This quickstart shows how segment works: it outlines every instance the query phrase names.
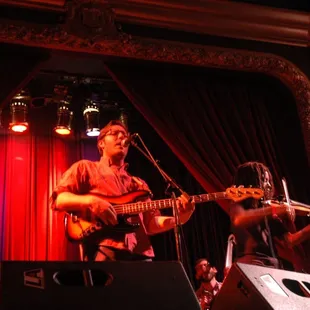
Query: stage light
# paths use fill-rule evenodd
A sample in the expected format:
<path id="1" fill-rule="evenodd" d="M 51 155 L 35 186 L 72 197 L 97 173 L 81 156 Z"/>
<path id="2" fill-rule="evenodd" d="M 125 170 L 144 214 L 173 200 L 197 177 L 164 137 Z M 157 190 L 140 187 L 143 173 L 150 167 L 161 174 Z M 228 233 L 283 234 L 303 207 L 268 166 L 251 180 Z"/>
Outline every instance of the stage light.
<path id="1" fill-rule="evenodd" d="M 100 114 L 100 104 L 94 100 L 88 99 L 85 104 L 84 110 L 83 112 L 84 118 L 86 125 L 86 134 L 91 137 L 98 136 L 100 132 L 99 120 Z"/>
<path id="2" fill-rule="evenodd" d="M 29 125 L 27 120 L 28 108 L 31 101 L 31 97 L 28 92 L 22 90 L 12 98 L 10 105 L 11 121 L 9 124 L 9 129 L 15 132 L 17 132 L 21 133 L 27 130 Z"/>
<path id="3" fill-rule="evenodd" d="M 71 132 L 71 125 L 73 117 L 73 113 L 70 109 L 70 102 L 67 100 L 60 100 L 57 111 L 57 124 L 54 129 L 55 132 L 60 135 L 69 135 Z"/>

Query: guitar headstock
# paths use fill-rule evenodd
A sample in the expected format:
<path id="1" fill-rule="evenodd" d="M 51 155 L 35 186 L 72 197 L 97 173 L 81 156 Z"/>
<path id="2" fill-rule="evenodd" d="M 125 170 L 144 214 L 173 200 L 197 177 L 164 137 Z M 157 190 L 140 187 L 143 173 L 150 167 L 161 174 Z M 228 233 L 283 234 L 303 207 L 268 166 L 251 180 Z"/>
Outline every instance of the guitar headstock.
<path id="1" fill-rule="evenodd" d="M 230 187 L 226 189 L 226 193 L 227 197 L 234 201 L 234 202 L 238 202 L 249 198 L 259 199 L 263 197 L 264 193 L 264 192 L 262 189 L 258 188 L 251 188 L 253 187 L 246 188 L 242 186 L 238 186 L 240 187 Z"/>

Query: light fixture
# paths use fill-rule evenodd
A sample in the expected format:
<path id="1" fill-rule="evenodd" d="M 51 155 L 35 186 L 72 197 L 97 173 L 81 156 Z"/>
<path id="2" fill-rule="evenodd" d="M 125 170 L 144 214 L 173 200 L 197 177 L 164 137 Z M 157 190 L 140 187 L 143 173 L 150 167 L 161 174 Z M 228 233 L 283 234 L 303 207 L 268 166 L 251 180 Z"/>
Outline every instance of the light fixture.
<path id="1" fill-rule="evenodd" d="M 58 105 L 57 114 L 57 124 L 54 129 L 55 132 L 60 135 L 69 135 L 71 132 L 71 125 L 73 117 L 73 113 L 70 109 L 70 104 L 69 100 L 60 100 Z"/>
<path id="2" fill-rule="evenodd" d="M 31 101 L 31 97 L 27 91 L 22 90 L 13 97 L 10 104 L 11 120 L 9 124 L 9 129 L 15 132 L 17 132 L 21 133 L 27 130 L 29 125 L 27 119 L 28 110 L 29 104 Z"/>
<path id="3" fill-rule="evenodd" d="M 100 132 L 99 120 L 100 112 L 100 103 L 91 99 L 88 99 L 85 104 L 83 113 L 85 122 L 86 124 L 86 134 L 91 137 L 98 136 Z"/>

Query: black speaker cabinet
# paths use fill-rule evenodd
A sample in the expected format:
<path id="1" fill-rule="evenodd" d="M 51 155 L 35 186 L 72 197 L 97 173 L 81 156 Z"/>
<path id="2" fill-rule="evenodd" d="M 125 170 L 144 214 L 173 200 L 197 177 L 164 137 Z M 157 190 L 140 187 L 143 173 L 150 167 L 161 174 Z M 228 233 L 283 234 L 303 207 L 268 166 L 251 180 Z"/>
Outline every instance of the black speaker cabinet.
<path id="1" fill-rule="evenodd" d="M 15 309 L 68 309 L 72 307 L 85 310 L 96 309 L 149 310 L 153 309 L 160 310 L 200 310 L 196 296 L 182 265 L 178 262 L 95 262 L 91 263 L 75 262 L 39 262 L 3 261 L 1 265 L 1 309 L 8 310 Z M 87 283 L 85 280 L 85 275 L 89 275 Z M 94 284 L 89 286 L 84 284 Z"/>
<path id="2" fill-rule="evenodd" d="M 236 263 L 231 268 L 226 278 L 220 291 L 214 300 L 211 310 L 224 310 L 228 309 L 232 310 L 253 309 L 277 309 L 281 310 L 310 309 L 310 274 L 305 274 L 275 269 L 240 263 Z"/>

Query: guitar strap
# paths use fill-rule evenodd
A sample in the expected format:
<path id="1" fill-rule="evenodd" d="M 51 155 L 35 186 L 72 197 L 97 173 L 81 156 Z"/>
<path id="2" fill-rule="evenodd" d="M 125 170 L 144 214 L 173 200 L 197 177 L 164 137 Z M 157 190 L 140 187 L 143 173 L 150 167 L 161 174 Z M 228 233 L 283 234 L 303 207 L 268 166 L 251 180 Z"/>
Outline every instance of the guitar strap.
<path id="1" fill-rule="evenodd" d="M 147 184 L 140 179 L 140 178 L 133 176 L 131 176 L 132 179 L 134 183 L 138 185 L 138 190 L 144 190 L 149 192 L 150 194 L 150 198 L 154 197 L 153 196 L 153 195 Z"/>

